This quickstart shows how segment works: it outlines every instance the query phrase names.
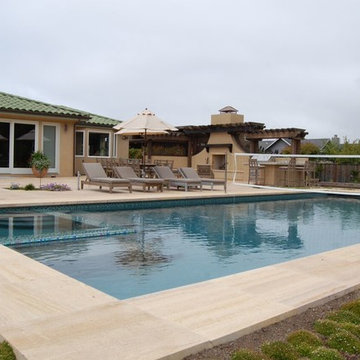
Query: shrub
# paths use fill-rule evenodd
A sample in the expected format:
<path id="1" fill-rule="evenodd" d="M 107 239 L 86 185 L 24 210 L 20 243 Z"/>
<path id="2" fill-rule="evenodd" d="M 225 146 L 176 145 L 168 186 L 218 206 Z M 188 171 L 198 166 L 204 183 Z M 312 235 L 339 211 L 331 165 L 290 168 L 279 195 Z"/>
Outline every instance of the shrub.
<path id="1" fill-rule="evenodd" d="M 24 188 L 24 190 L 28 191 L 35 190 L 36 189 L 34 185 L 30 183 L 31 184 L 27 184 Z"/>
<path id="2" fill-rule="evenodd" d="M 360 325 L 356 325 L 351 323 L 343 323 L 339 325 L 343 328 L 343 329 L 348 331 L 360 339 Z"/>
<path id="3" fill-rule="evenodd" d="M 341 309 L 344 310 L 350 311 L 360 317 L 360 298 L 359 300 L 353 301 L 342 306 Z"/>
<path id="4" fill-rule="evenodd" d="M 360 338 L 360 326 L 350 323 L 339 323 L 332 320 L 328 320 L 324 319 L 326 320 L 319 320 L 314 323 L 314 329 L 320 334 L 328 337 L 329 336 L 337 332 L 342 330 L 346 330 L 348 331 L 354 335 Z"/>
<path id="5" fill-rule="evenodd" d="M 49 158 L 44 153 L 40 151 L 35 151 L 37 152 L 32 153 L 30 160 L 30 165 L 31 167 L 35 167 L 38 171 L 41 171 L 50 167 L 51 163 Z"/>
<path id="6" fill-rule="evenodd" d="M 319 147 L 314 144 L 309 142 L 301 145 L 301 151 L 300 149 L 301 154 L 312 154 L 310 155 L 320 154 L 320 150 Z"/>
<path id="7" fill-rule="evenodd" d="M 1 344 L 0 342 L 0 359 L 3 360 L 16 360 L 15 354 L 14 353 L 10 345 L 6 342 L 2 342 Z"/>
<path id="8" fill-rule="evenodd" d="M 342 324 L 332 320 L 326 319 L 322 319 L 324 320 L 317 320 L 314 324 L 314 329 L 320 334 L 328 337 L 329 336 L 341 330 L 342 328 Z"/>
<path id="9" fill-rule="evenodd" d="M 263 353 L 273 360 L 294 360 L 298 359 L 299 355 L 291 344 L 279 341 L 268 343 L 263 344 L 261 348 Z"/>
<path id="10" fill-rule="evenodd" d="M 342 360 L 343 356 L 335 349 L 331 349 L 324 347 L 319 347 L 316 349 L 308 356 L 310 360 Z"/>
<path id="11" fill-rule="evenodd" d="M 304 330 L 300 330 L 295 332 L 294 332 L 288 336 L 287 341 L 292 344 L 298 353 L 302 356 L 307 356 L 318 347 L 322 345 L 322 342 L 319 337 L 315 334 L 309 331 Z"/>
<path id="12" fill-rule="evenodd" d="M 356 325 L 359 325 L 360 323 L 360 317 L 358 316 L 354 313 L 348 310 L 341 310 L 334 312 L 330 313 L 327 317 L 327 319 L 335 321 L 339 323 L 352 323 Z"/>
<path id="13" fill-rule="evenodd" d="M 54 191 L 70 191 L 71 189 L 67 184 L 63 184 L 52 183 L 44 185 L 40 186 L 41 190 Z"/>
<path id="14" fill-rule="evenodd" d="M 267 358 L 262 354 L 254 352 L 250 350 L 245 349 L 241 349 L 237 351 L 232 355 L 231 360 L 263 360 Z"/>
<path id="15" fill-rule="evenodd" d="M 360 340 L 355 336 L 349 332 L 345 330 L 341 330 L 338 332 L 333 334 L 329 337 L 328 344 L 330 347 L 338 350 L 342 352 L 345 352 L 351 354 L 360 354 Z"/>
<path id="16" fill-rule="evenodd" d="M 132 159 L 142 159 L 142 149 L 133 148 L 129 148 L 129 158 Z"/>
<path id="17" fill-rule="evenodd" d="M 19 190 L 20 188 L 20 184 L 16 183 L 11 183 L 10 188 L 12 190 Z"/>

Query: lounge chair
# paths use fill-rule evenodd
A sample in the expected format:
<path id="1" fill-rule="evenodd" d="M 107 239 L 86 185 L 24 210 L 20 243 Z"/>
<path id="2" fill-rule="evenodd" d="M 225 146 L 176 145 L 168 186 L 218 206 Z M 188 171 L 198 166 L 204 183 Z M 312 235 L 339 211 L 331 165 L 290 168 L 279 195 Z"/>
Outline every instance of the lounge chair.
<path id="1" fill-rule="evenodd" d="M 84 184 L 93 185 L 98 185 L 101 190 L 103 186 L 109 187 L 110 194 L 112 193 L 112 189 L 116 187 L 128 187 L 130 194 L 132 191 L 132 186 L 129 180 L 108 177 L 105 172 L 100 163 L 82 163 L 86 175 L 86 179 L 81 182 L 81 188 L 83 190 Z"/>
<path id="2" fill-rule="evenodd" d="M 201 178 L 198 174 L 193 168 L 187 167 L 183 167 L 179 168 L 179 170 L 180 174 L 186 179 L 191 178 L 191 179 L 195 179 L 199 181 L 201 181 L 202 185 L 210 185 L 212 191 L 214 185 L 220 185 L 224 186 L 224 192 L 226 189 L 226 182 L 225 180 L 217 179 L 205 178 Z"/>
<path id="3" fill-rule="evenodd" d="M 168 188 L 171 186 L 178 187 L 184 187 L 185 191 L 187 191 L 191 187 L 200 187 L 200 190 L 202 190 L 202 184 L 201 180 L 195 179 L 191 179 L 177 178 L 175 175 L 168 166 L 154 166 L 153 169 L 157 177 L 164 180 Z"/>
<path id="4" fill-rule="evenodd" d="M 164 180 L 160 179 L 148 178 L 141 178 L 137 176 L 133 168 L 129 166 L 118 166 L 113 168 L 116 176 L 120 177 L 118 178 L 126 179 L 130 181 L 132 185 L 142 185 L 144 191 L 145 191 L 147 187 L 149 191 L 151 187 L 156 187 L 158 191 L 163 191 Z"/>

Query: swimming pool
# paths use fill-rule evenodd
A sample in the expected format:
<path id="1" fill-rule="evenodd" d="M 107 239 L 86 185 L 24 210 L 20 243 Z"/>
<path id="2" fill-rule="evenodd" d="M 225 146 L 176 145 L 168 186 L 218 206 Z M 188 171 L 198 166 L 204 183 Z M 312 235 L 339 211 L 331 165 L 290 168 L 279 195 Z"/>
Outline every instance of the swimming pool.
<path id="1" fill-rule="evenodd" d="M 242 203 L 203 205 L 183 207 L 148 209 L 139 209 L 131 211 L 119 211 L 115 210 L 99 211 L 77 209 L 73 214 L 82 223 L 135 230 L 122 235 L 86 238 L 79 241 L 62 242 L 57 241 L 45 243 L 40 246 L 21 246 L 15 248 L 22 253 L 102 291 L 122 299 L 210 279 L 285 261 L 357 243 L 359 243 L 360 201 L 356 199 L 325 197 L 316 197 L 306 199 L 248 202 Z"/>

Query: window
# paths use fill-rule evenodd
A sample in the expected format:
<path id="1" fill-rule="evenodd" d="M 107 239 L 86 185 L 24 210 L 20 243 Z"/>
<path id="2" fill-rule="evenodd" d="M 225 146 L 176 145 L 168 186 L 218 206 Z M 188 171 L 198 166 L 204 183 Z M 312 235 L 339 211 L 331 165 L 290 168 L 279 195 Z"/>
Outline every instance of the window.
<path id="1" fill-rule="evenodd" d="M 57 155 L 58 151 L 57 146 L 57 126 L 55 125 L 44 125 L 43 128 L 43 151 L 45 155 L 47 155 L 50 161 L 50 168 L 55 169 L 57 168 Z"/>
<path id="2" fill-rule="evenodd" d="M 18 120 L 9 120 L 6 121 L 0 120 L 0 173 L 26 174 L 31 173 L 29 162 L 32 152 L 38 149 L 38 123 L 34 122 Z"/>
<path id="3" fill-rule="evenodd" d="M 113 151 L 112 153 L 114 157 L 117 157 L 117 135 L 113 134 Z"/>
<path id="4" fill-rule="evenodd" d="M 14 123 L 14 156 L 13 164 L 14 168 L 25 168 L 29 167 L 29 163 L 30 157 L 32 153 L 35 149 L 35 125 L 22 123 Z"/>
<path id="5" fill-rule="evenodd" d="M 78 156 L 84 156 L 84 131 L 76 131 L 75 140 L 75 155 Z"/>
<path id="6" fill-rule="evenodd" d="M 0 167 L 7 168 L 9 167 L 9 157 L 10 147 L 9 149 L 10 143 L 10 123 L 6 123 L 0 122 Z"/>
<path id="7" fill-rule="evenodd" d="M 89 156 L 96 156 L 109 157 L 109 149 L 110 135 L 109 133 L 93 132 L 89 132 Z"/>

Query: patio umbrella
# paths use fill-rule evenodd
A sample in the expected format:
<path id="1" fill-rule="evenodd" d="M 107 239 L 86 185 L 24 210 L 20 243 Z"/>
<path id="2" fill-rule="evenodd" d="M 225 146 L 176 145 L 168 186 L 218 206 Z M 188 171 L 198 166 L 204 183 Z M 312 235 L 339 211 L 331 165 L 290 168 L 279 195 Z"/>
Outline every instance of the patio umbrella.
<path id="1" fill-rule="evenodd" d="M 127 121 L 121 123 L 113 127 L 118 131 L 114 134 L 121 135 L 140 135 L 144 137 L 144 147 L 146 150 L 147 140 L 147 136 L 157 134 L 165 134 L 169 131 L 177 131 L 178 129 L 167 123 L 158 117 L 153 113 L 146 108 L 146 109 L 133 118 Z M 143 166 L 145 163 L 145 151 L 143 151 Z"/>

